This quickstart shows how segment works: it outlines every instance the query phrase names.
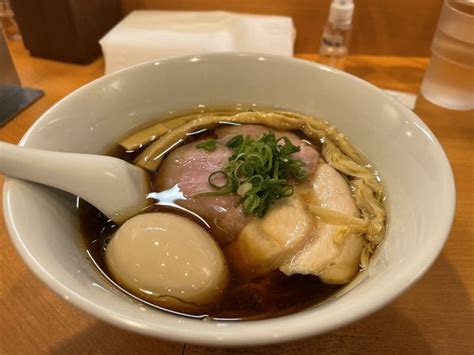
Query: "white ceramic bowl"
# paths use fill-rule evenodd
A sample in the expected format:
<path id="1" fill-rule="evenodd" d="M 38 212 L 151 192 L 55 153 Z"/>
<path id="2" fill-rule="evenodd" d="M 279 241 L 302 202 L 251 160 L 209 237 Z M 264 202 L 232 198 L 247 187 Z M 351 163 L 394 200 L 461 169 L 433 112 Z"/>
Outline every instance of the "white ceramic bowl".
<path id="1" fill-rule="evenodd" d="M 108 285 L 87 258 L 78 231 L 78 221 L 73 197 L 46 187 L 8 178 L 4 187 L 5 218 L 12 240 L 24 260 L 35 274 L 54 291 L 76 306 L 103 320 L 129 330 L 174 341 L 220 346 L 240 346 L 280 342 L 322 333 L 350 323 L 375 311 L 391 301 L 411 285 L 428 269 L 440 252 L 448 236 L 454 213 L 455 191 L 451 168 L 439 143 L 422 121 L 412 112 L 370 84 L 345 73 L 305 61 L 264 55 L 234 54 L 213 54 L 208 55 L 167 59 L 136 66 L 99 79 L 72 93 L 49 110 L 35 123 L 21 141 L 24 146 L 67 152 L 100 153 L 131 130 L 184 110 L 197 110 L 203 107 L 228 107 L 240 104 L 282 108 L 324 118 L 344 132 L 356 146 L 362 149 L 380 172 L 388 193 L 388 227 L 385 239 L 367 272 L 352 283 L 340 295 L 323 304 L 292 315 L 268 320 L 244 322 L 214 322 L 189 319 L 154 310 L 137 303 Z"/>

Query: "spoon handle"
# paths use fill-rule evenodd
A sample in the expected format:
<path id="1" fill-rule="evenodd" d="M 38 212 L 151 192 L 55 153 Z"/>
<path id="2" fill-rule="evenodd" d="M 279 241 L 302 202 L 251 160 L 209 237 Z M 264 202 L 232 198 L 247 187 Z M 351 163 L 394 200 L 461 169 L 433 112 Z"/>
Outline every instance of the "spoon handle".
<path id="1" fill-rule="evenodd" d="M 0 142 L 0 172 L 8 176 L 43 184 L 63 190 L 80 197 L 92 204 L 108 217 L 115 220 L 118 214 L 125 213 L 128 209 L 145 205 L 146 197 L 149 191 L 148 175 L 141 169 L 120 159 L 106 156 L 85 154 L 55 152 L 26 148 L 3 142 Z"/>

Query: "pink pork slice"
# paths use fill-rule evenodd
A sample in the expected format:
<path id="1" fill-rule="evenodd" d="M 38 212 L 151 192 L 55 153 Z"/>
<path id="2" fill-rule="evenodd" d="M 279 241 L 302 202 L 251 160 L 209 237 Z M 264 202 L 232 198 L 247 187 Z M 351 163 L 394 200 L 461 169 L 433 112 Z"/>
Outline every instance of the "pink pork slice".
<path id="1" fill-rule="evenodd" d="M 302 160 L 306 165 L 305 167 L 310 176 L 315 172 L 319 156 L 318 152 L 309 144 L 301 139 L 293 133 L 280 131 L 276 130 L 272 130 L 267 127 L 260 125 L 240 125 L 242 126 L 228 125 L 230 126 L 219 128 L 216 132 L 218 139 L 224 143 L 225 143 L 233 137 L 239 135 L 254 137 L 259 137 L 268 132 L 273 131 L 276 137 L 279 138 L 284 136 L 288 137 L 293 144 L 300 147 L 300 151 L 291 155 L 296 159 Z"/>
<path id="2" fill-rule="evenodd" d="M 186 199 L 177 201 L 179 205 L 197 214 L 213 227 L 214 235 L 219 243 L 226 244 L 235 238 L 252 218 L 243 214 L 240 206 L 234 207 L 235 202 L 239 199 L 236 195 L 191 197 L 197 193 L 215 190 L 208 183 L 209 174 L 222 169 L 232 154 L 232 150 L 226 147 L 225 143 L 231 138 L 239 134 L 255 137 L 259 137 L 271 129 L 257 125 L 243 125 L 241 126 L 229 126 L 220 128 L 215 131 L 217 138 L 216 149 L 212 151 L 197 148 L 198 141 L 186 144 L 173 150 L 163 161 L 155 178 L 155 189 L 160 192 L 177 186 Z M 294 154 L 295 158 L 302 159 L 310 176 L 314 173 L 319 156 L 317 151 L 312 147 L 290 132 L 273 131 L 277 137 L 286 136 L 296 145 L 301 147 L 301 151 Z"/>

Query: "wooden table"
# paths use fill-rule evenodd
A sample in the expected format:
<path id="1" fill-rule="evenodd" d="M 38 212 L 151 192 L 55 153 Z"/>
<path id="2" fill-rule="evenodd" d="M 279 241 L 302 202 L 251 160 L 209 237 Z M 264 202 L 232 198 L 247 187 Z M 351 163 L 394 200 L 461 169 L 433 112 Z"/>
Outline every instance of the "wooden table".
<path id="1" fill-rule="evenodd" d="M 470 354 L 474 353 L 474 318 L 473 313 L 474 281 L 473 271 L 474 265 L 474 195 L 473 181 L 474 167 L 474 113 L 449 111 L 438 107 L 419 97 L 415 111 L 438 137 L 447 153 L 454 170 L 458 195 L 456 216 L 449 241 L 433 266 L 417 284 L 384 309 L 354 324 L 324 335 L 281 345 L 237 350 L 221 350 L 166 342 L 127 332 L 100 321 L 76 309 L 58 297 L 36 279 L 21 260 L 9 239 L 3 220 L 0 223 L 0 354 L 54 353 L 59 354 L 82 353 L 130 354 L 147 353 L 177 354 L 242 352 L 259 354 L 270 353 L 306 354 L 327 353 L 417 353 Z M 35 120 L 53 104 L 73 90 L 103 74 L 103 62 L 101 58 L 88 66 L 78 66 L 30 57 L 20 43 L 9 45 L 23 85 L 44 89 L 46 95 L 1 129 L 0 140 L 16 143 Z M 347 66 L 348 71 L 381 87 L 413 93 L 417 93 L 427 64 L 427 58 L 374 57 L 358 56 L 349 58 Z M 298 55 L 309 60 L 316 60 L 313 55 Z"/>

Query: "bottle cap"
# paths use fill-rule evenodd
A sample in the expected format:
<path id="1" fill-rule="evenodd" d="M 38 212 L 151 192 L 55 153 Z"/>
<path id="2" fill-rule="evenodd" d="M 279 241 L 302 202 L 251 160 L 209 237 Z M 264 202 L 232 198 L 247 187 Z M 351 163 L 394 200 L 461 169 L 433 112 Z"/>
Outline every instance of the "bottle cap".
<path id="1" fill-rule="evenodd" d="M 352 17 L 354 10 L 354 5 L 353 0 L 333 0 L 331 4 L 329 14 L 328 21 L 334 24 L 345 25 L 352 23 Z"/>

